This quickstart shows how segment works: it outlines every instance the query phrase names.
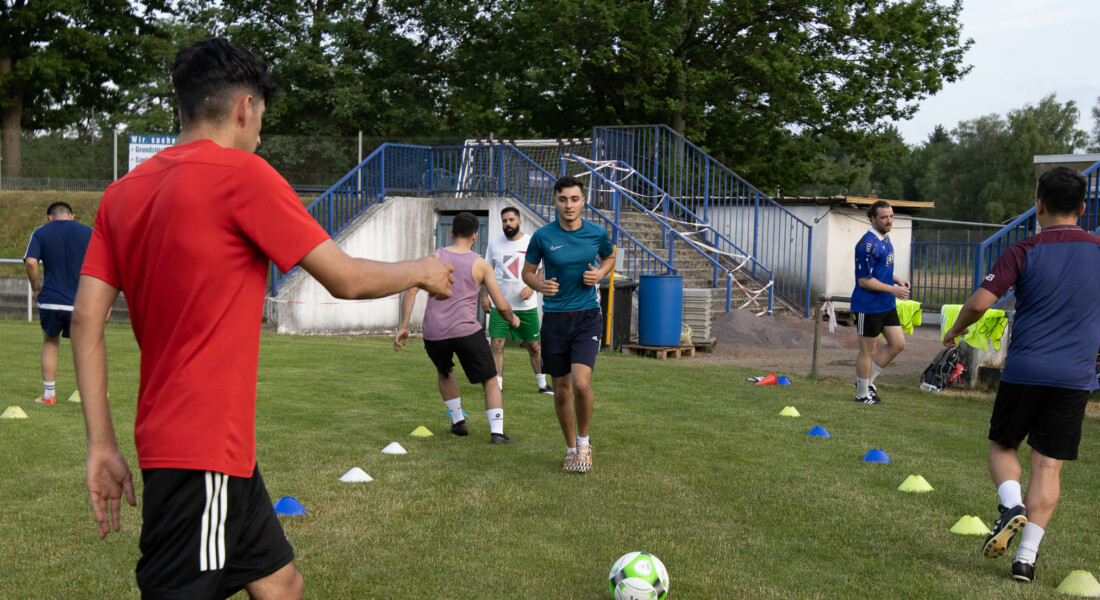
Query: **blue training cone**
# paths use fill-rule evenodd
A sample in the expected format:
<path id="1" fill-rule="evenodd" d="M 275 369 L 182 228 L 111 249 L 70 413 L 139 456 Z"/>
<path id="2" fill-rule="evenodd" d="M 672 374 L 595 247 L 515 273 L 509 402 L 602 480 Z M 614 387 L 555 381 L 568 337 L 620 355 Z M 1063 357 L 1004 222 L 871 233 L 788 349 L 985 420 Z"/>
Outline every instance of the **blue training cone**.
<path id="1" fill-rule="evenodd" d="M 883 463 L 892 463 L 891 459 L 880 449 L 871 449 L 862 459 L 863 462 Z"/>
<path id="2" fill-rule="evenodd" d="M 790 379 L 785 376 L 779 376 L 777 380 L 778 385 L 792 385 L 792 383 Z"/>
<path id="3" fill-rule="evenodd" d="M 464 409 L 462 411 L 462 415 L 464 418 L 469 416 L 468 415 Z M 448 411 L 445 416 L 447 418 L 451 418 L 451 413 L 452 412 Z"/>
<path id="4" fill-rule="evenodd" d="M 274 502 L 274 508 L 277 515 L 287 516 L 303 515 L 307 513 L 304 507 L 293 497 L 285 496 Z"/>
<path id="5" fill-rule="evenodd" d="M 820 426 L 815 426 L 807 432 L 807 436 L 815 437 L 832 438 L 828 431 L 824 428 Z"/>

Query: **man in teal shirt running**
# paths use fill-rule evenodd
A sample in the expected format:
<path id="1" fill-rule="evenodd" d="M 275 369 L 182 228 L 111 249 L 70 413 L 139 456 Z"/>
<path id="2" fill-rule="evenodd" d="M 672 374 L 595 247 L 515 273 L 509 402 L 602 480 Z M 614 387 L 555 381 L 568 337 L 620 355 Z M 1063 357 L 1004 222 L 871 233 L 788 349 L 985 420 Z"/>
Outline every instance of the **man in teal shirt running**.
<path id="1" fill-rule="evenodd" d="M 585 201 L 583 182 L 566 175 L 553 185 L 553 198 L 559 219 L 538 229 L 530 239 L 522 275 L 524 282 L 544 295 L 544 319 L 541 327 L 543 372 L 552 376 L 556 412 L 567 444 L 563 468 L 567 471 L 587 472 L 592 467 L 592 452 L 589 433 L 594 398 L 591 386 L 591 378 L 596 356 L 601 346 L 603 323 L 596 286 L 612 269 L 615 262 L 614 251 L 605 229 L 582 218 Z M 542 277 L 537 272 L 540 261 L 543 265 Z"/>

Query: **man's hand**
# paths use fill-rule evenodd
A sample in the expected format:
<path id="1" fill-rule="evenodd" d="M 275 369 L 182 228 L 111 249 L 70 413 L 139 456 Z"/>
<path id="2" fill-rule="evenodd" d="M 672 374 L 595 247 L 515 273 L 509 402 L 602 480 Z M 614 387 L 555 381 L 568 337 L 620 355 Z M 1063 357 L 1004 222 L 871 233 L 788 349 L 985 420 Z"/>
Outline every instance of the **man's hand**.
<path id="1" fill-rule="evenodd" d="M 437 299 L 446 299 L 452 295 L 452 285 L 454 281 L 453 266 L 444 262 L 434 254 L 422 258 L 418 261 L 422 269 L 422 282 L 419 286 Z"/>
<path id="2" fill-rule="evenodd" d="M 489 298 L 485 295 L 481 295 L 481 302 L 482 312 L 489 313 L 491 309 L 491 304 Z"/>
<path id="3" fill-rule="evenodd" d="M 524 287 L 520 293 L 520 297 L 522 300 L 526 300 L 530 298 L 534 294 L 534 290 L 528 287 Z M 488 309 L 485 310 L 488 312 Z"/>
<path id="4" fill-rule="evenodd" d="M 127 502 L 132 506 L 136 506 L 136 501 L 131 472 L 127 462 L 116 447 L 107 449 L 90 448 L 86 465 L 86 482 L 98 527 L 99 539 L 105 538 L 112 529 L 117 532 L 121 526 L 121 498 L 124 493 Z"/>
<path id="5" fill-rule="evenodd" d="M 409 331 L 407 327 L 403 327 L 395 334 L 395 338 L 393 343 L 393 347 L 395 351 L 399 351 L 405 347 L 409 335 Z"/>
<path id="6" fill-rule="evenodd" d="M 518 329 L 521 324 L 519 317 L 513 313 L 513 314 L 510 320 L 510 327 L 513 329 Z"/>
<path id="7" fill-rule="evenodd" d="M 556 281 L 556 277 L 546 280 L 545 278 L 542 283 L 542 288 L 541 293 L 545 296 L 554 296 L 558 291 L 559 285 Z"/>
<path id="8" fill-rule="evenodd" d="M 958 332 L 953 326 L 945 335 L 942 343 L 944 347 L 948 348 L 957 347 L 956 338 L 967 335 L 969 331 L 969 328 L 965 328 Z"/>
<path id="9" fill-rule="evenodd" d="M 596 286 L 602 278 L 599 270 L 589 263 L 587 271 L 583 275 L 584 284 L 588 286 Z"/>
<path id="10" fill-rule="evenodd" d="M 910 290 L 908 285 L 901 285 L 895 284 L 892 288 L 892 293 L 897 299 L 906 300 L 909 296 Z"/>

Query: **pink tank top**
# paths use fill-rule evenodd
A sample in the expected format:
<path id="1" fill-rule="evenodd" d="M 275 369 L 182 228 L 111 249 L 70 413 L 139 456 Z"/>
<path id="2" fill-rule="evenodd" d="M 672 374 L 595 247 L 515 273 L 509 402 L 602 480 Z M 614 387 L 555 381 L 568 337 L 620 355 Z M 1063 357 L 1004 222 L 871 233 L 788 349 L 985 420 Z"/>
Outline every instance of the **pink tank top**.
<path id="1" fill-rule="evenodd" d="M 464 337 L 480 331 L 483 327 L 477 320 L 477 304 L 480 286 L 474 279 L 472 271 L 473 264 L 481 256 L 473 251 L 460 254 L 441 248 L 437 253 L 440 259 L 454 267 L 453 275 L 455 280 L 452 287 L 452 296 L 444 300 L 438 300 L 433 297 L 429 297 L 422 325 L 423 337 L 427 340 L 440 340 Z"/>

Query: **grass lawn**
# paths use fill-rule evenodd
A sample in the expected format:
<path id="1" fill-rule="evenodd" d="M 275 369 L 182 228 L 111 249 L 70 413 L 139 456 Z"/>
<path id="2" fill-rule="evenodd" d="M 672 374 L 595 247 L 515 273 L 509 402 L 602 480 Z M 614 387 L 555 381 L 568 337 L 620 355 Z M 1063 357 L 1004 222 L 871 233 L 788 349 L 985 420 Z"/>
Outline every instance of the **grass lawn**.
<path id="1" fill-rule="evenodd" d="M 471 436 L 451 437 L 431 366 L 418 340 L 396 355 L 387 340 L 265 335 L 261 344 L 257 433 L 259 460 L 272 497 L 296 496 L 310 514 L 282 519 L 312 598 L 511 598 L 608 599 L 606 573 L 617 557 L 633 549 L 653 552 L 669 567 L 671 598 L 1045 598 L 1075 568 L 1100 574 L 1098 505 L 1100 440 L 1096 418 L 1086 418 L 1080 460 L 1064 470 L 1062 502 L 1044 541 L 1036 585 L 1017 584 L 1008 577 L 1010 560 L 980 557 L 981 537 L 954 535 L 947 530 L 961 515 L 976 514 L 991 526 L 997 500 L 985 466 L 990 395 L 931 394 L 894 386 L 881 389 L 887 405 L 855 405 L 850 381 L 811 381 L 792 373 L 793 387 L 757 387 L 745 382 L 746 369 L 605 354 L 599 358 L 595 376 L 594 471 L 585 475 L 561 472 L 563 444 L 549 396 L 537 395 L 523 350 L 507 349 L 505 390 L 506 430 L 519 444 L 491 447 L 479 388 L 462 385 Z M 79 405 L 38 406 L 40 331 L 36 322 L 0 321 L 0 356 L 4 369 L 0 408 L 19 404 L 31 418 L 0 421 L 3 476 L 0 488 L 0 598 L 137 598 L 134 575 L 141 510 L 124 507 L 122 532 L 99 541 L 83 481 L 84 435 Z M 108 326 L 112 402 L 121 446 L 136 470 L 132 438 L 139 355 L 128 326 Z M 74 390 L 69 342 L 63 342 L 58 393 L 64 399 Z M 921 474 L 936 490 L 924 495 L 895 490 L 911 474 Z M 340 484 L 339 475 L 358 465 L 376 480 L 363 484 Z M 860 458 L 873 447 L 885 450 L 893 464 L 862 464 Z M 392 440 L 409 449 L 403 457 L 379 453 Z M 815 424 L 829 429 L 831 440 L 805 436 Z M 423 439 L 408 436 L 420 424 L 437 434 Z M 798 407 L 801 418 L 778 417 L 785 404 Z"/>

